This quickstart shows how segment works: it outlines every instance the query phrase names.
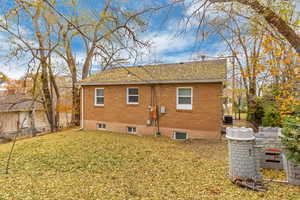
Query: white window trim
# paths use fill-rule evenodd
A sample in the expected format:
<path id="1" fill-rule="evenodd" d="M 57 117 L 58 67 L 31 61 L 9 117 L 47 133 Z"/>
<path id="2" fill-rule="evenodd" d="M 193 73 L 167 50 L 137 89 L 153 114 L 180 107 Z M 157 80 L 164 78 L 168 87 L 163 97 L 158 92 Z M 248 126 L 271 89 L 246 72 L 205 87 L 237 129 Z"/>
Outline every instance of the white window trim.
<path id="1" fill-rule="evenodd" d="M 176 109 L 181 110 L 192 110 L 193 104 L 193 88 L 191 87 L 177 87 L 176 92 Z M 191 96 L 186 96 L 187 97 L 191 97 L 191 104 L 179 104 L 179 89 L 191 89 Z M 180 96 L 183 97 L 184 97 L 184 96 Z"/>
<path id="2" fill-rule="evenodd" d="M 103 97 L 105 101 L 105 99 L 104 88 L 95 88 L 94 95 L 94 105 L 97 106 L 104 106 L 104 104 L 97 104 L 97 96 L 98 98 L 97 94 L 97 90 L 99 89 L 103 89 L 103 96 L 99 96 L 99 97 Z"/>
<path id="3" fill-rule="evenodd" d="M 130 134 L 136 134 L 137 132 L 137 128 L 133 126 L 129 126 L 125 127 L 127 128 L 127 133 Z M 129 132 L 128 129 L 131 128 L 135 128 L 135 132 Z"/>
<path id="4" fill-rule="evenodd" d="M 139 104 L 140 97 L 139 96 L 140 96 L 139 89 L 138 87 L 129 87 L 131 88 L 127 88 L 127 92 L 126 97 L 127 101 L 126 99 L 127 104 Z M 138 89 L 138 95 L 130 95 L 131 96 L 138 96 L 138 101 L 139 102 L 129 102 L 129 93 L 129 89 Z"/>
<path id="5" fill-rule="evenodd" d="M 189 139 L 189 136 L 187 132 L 183 131 L 173 131 L 173 134 L 172 139 L 177 140 L 185 140 Z M 178 132 L 185 133 L 186 135 L 186 139 L 176 139 L 175 134 Z"/>
<path id="6" fill-rule="evenodd" d="M 105 123 L 97 123 L 97 130 L 107 130 L 107 125 Z M 103 125 L 104 124 L 106 128 L 99 128 L 99 125 L 102 124 Z"/>

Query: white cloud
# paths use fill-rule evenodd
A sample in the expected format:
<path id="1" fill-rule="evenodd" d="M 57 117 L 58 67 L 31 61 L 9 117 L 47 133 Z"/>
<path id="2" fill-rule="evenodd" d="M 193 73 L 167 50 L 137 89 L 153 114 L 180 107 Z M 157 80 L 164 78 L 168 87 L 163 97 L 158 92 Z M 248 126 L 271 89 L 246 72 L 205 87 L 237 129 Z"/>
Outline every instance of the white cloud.
<path id="1" fill-rule="evenodd" d="M 26 73 L 26 69 L 22 63 L 15 61 L 14 62 L 10 62 L 8 63 L 4 62 L 0 62 L 0 71 L 4 72 L 8 77 L 14 79 L 18 79 L 22 77 Z"/>
<path id="2" fill-rule="evenodd" d="M 193 60 L 194 55 L 193 57 L 192 53 L 188 53 L 184 52 L 186 53 L 179 53 L 175 55 L 161 55 L 156 61 L 156 62 L 161 63 L 170 63 L 187 62 Z"/>
<path id="3" fill-rule="evenodd" d="M 14 56 L 14 52 L 16 48 L 21 45 L 24 49 L 28 49 L 27 48 L 24 43 L 23 43 L 19 40 L 8 33 L 4 30 L 0 29 L 0 71 L 5 73 L 5 74 L 11 78 L 15 79 L 19 79 L 21 77 L 25 75 L 27 68 L 27 64 L 29 60 L 31 57 L 31 55 L 29 51 L 23 55 L 19 55 L 18 57 Z M 25 27 L 19 27 L 18 31 L 16 25 L 12 25 L 10 28 L 11 32 L 19 33 L 24 39 L 26 41 L 34 48 L 38 47 L 38 43 L 30 39 L 30 36 L 31 32 Z M 0 16 L 0 24 L 1 22 L 1 18 L 4 18 Z"/>
<path id="4" fill-rule="evenodd" d="M 152 51 L 154 51 L 159 54 L 161 53 L 174 52 L 183 50 L 191 46 L 192 46 L 191 40 L 193 39 L 191 35 L 187 35 L 183 37 L 175 37 L 175 36 L 174 32 L 170 31 L 163 31 L 159 32 L 154 32 L 149 34 L 144 37 L 144 40 L 146 40 L 150 41 Z"/>

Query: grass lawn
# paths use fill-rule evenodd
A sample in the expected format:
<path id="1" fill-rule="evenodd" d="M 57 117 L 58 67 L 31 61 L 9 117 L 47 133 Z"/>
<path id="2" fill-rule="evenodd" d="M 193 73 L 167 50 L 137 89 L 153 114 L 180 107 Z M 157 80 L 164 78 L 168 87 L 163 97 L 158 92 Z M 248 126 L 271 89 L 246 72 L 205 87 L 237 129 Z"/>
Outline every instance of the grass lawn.
<path id="1" fill-rule="evenodd" d="M 137 136 L 93 131 L 67 131 L 19 141 L 16 144 L 9 175 L 4 174 L 5 164 L 11 143 L 0 145 L 0 199 L 52 199 L 66 200 L 71 199 L 158 199 L 168 199 L 172 200 L 183 199 L 231 199 L 300 199 L 300 187 L 277 183 L 266 183 L 268 191 L 264 193 L 244 189 L 234 185 L 228 180 L 227 175 L 228 170 L 226 141 L 214 140 L 197 140 L 190 142 L 181 142 L 173 141 L 168 138 L 141 137 Z M 285 179 L 283 171 L 264 171 L 265 177 L 280 179 Z"/>

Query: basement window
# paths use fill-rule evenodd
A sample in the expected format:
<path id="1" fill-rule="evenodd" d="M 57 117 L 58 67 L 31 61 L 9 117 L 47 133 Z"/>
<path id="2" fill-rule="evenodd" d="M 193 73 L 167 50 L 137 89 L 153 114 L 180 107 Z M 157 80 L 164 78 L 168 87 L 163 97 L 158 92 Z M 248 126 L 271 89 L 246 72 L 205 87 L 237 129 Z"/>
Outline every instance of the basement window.
<path id="1" fill-rule="evenodd" d="M 95 106 L 104 106 L 104 88 L 96 88 L 95 91 Z"/>
<path id="2" fill-rule="evenodd" d="M 184 140 L 188 139 L 188 134 L 186 132 L 182 132 L 176 131 L 173 133 L 173 139 L 178 140 Z"/>
<path id="3" fill-rule="evenodd" d="M 139 102 L 139 89 L 137 88 L 127 88 L 127 104 L 138 104 Z"/>
<path id="4" fill-rule="evenodd" d="M 98 123 L 97 125 L 97 129 L 100 130 L 106 130 L 106 124 L 102 123 Z"/>
<path id="5" fill-rule="evenodd" d="M 180 87 L 178 88 L 177 89 L 176 105 L 176 109 L 188 110 L 192 110 L 192 88 L 190 87 Z"/>
<path id="6" fill-rule="evenodd" d="M 136 127 L 127 127 L 127 133 L 131 134 L 135 134 L 136 132 Z"/>

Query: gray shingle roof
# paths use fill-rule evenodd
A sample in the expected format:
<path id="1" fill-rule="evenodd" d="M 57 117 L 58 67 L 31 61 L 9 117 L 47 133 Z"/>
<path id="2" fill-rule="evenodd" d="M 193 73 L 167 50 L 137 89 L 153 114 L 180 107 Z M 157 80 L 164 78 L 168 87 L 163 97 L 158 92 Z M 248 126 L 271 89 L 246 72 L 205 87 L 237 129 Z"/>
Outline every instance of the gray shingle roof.
<path id="1" fill-rule="evenodd" d="M 15 95 L 1 96 L 0 99 L 0 112 L 7 112 L 26 111 L 30 111 L 32 107 L 32 97 L 28 96 L 30 95 L 20 94 L 13 94 Z M 43 110 L 43 107 L 41 103 L 36 103 L 36 110 Z"/>
<path id="2" fill-rule="evenodd" d="M 102 72 L 96 74 L 84 80 L 79 84 L 84 85 L 89 85 L 128 84 L 136 84 L 159 83 L 170 83 L 193 82 L 223 82 L 225 78 L 226 74 L 226 59 L 220 59 L 218 60 L 198 61 L 192 62 L 169 64 L 150 65 L 130 67 L 126 67 L 126 69 L 120 67 L 116 68 L 109 69 Z"/>

